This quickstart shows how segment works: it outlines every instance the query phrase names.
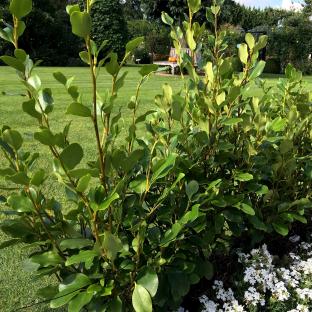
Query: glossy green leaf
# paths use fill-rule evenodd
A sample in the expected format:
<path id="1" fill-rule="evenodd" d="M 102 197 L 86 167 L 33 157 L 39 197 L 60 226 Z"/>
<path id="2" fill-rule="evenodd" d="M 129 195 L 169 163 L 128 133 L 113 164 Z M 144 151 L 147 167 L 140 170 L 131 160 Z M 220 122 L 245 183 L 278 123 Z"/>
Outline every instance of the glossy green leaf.
<path id="1" fill-rule="evenodd" d="M 262 61 L 259 61 L 256 66 L 253 70 L 250 76 L 250 78 L 251 80 L 259 77 L 263 72 L 266 65 L 266 62 Z"/>
<path id="2" fill-rule="evenodd" d="M 89 53 L 87 51 L 83 51 L 79 53 L 80 59 L 85 63 L 88 65 L 90 65 L 91 61 L 90 62 Z"/>
<path id="3" fill-rule="evenodd" d="M 64 149 L 60 155 L 60 158 L 64 165 L 70 170 L 75 168 L 81 161 L 83 157 L 83 151 L 82 147 L 78 144 L 77 143 L 73 143 Z"/>
<path id="4" fill-rule="evenodd" d="M 67 5 L 66 8 L 66 12 L 70 15 L 74 12 L 80 12 L 80 9 L 79 4 L 75 4 L 73 5 Z"/>
<path id="5" fill-rule="evenodd" d="M 159 282 L 158 277 L 156 273 L 152 268 L 148 267 L 139 275 L 139 277 L 136 283 L 144 287 L 149 292 L 151 297 L 153 297 L 156 295 L 158 288 Z"/>
<path id="6" fill-rule="evenodd" d="M 13 57 L 9 56 L 1 56 L 0 59 L 1 60 L 7 65 L 21 72 L 25 72 L 25 65 L 19 60 Z"/>
<path id="7" fill-rule="evenodd" d="M 174 167 L 177 156 L 178 155 L 172 154 L 171 154 L 155 171 L 152 176 L 151 180 L 151 184 L 155 183 L 157 180 L 162 178 L 169 174 L 169 173 Z"/>
<path id="8" fill-rule="evenodd" d="M 6 178 L 5 179 L 14 183 L 17 184 L 28 186 L 30 181 L 30 180 L 25 172 L 19 172 L 11 176 L 6 176 Z"/>
<path id="9" fill-rule="evenodd" d="M 83 307 L 87 305 L 92 299 L 93 298 L 93 294 L 92 293 L 84 292 L 80 292 L 74 299 L 69 302 L 68 308 L 68 312 L 78 312 L 82 311 Z"/>
<path id="10" fill-rule="evenodd" d="M 188 0 L 187 3 L 188 1 L 188 5 L 190 9 L 193 14 L 197 13 L 200 10 L 201 6 L 201 0 Z"/>
<path id="11" fill-rule="evenodd" d="M 221 123 L 226 126 L 231 126 L 239 124 L 239 123 L 243 122 L 243 119 L 241 118 L 228 118 Z"/>
<path id="12" fill-rule="evenodd" d="M 97 210 L 102 211 L 103 211 L 107 210 L 110 206 L 115 200 L 119 199 L 119 194 L 115 192 L 110 195 L 99 205 Z"/>
<path id="13" fill-rule="evenodd" d="M 77 273 L 79 274 L 74 274 L 67 277 L 59 286 L 59 292 L 53 299 L 50 303 L 50 307 L 53 308 L 57 308 L 62 306 L 66 304 L 74 297 L 83 289 L 87 286 L 88 286 L 92 283 L 88 276 L 84 275 L 85 274 Z"/>
<path id="14" fill-rule="evenodd" d="M 72 32 L 76 35 L 85 39 L 90 35 L 91 31 L 92 22 L 90 14 L 86 12 L 73 11 L 70 16 L 70 20 L 72 27 Z"/>
<path id="15" fill-rule="evenodd" d="M 152 312 L 153 310 L 152 302 L 151 297 L 148 291 L 142 286 L 138 284 L 135 284 L 135 287 L 132 296 L 132 303 L 133 307 L 136 312 Z"/>
<path id="16" fill-rule="evenodd" d="M 8 203 L 12 208 L 18 212 L 33 212 L 34 210 L 33 204 L 29 198 L 21 195 L 12 195 L 8 197 L 7 201 Z"/>
<path id="17" fill-rule="evenodd" d="M 18 131 L 10 129 L 8 129 L 3 132 L 3 138 L 7 144 L 8 143 L 11 147 L 13 147 L 15 151 L 17 151 L 21 148 L 23 143 L 23 139 L 21 135 Z"/>
<path id="18" fill-rule="evenodd" d="M 289 229 L 287 225 L 280 223 L 272 223 L 274 230 L 279 234 L 283 236 L 287 236 L 289 232 Z"/>
<path id="19" fill-rule="evenodd" d="M 80 251 L 79 254 L 71 256 L 72 257 L 67 258 L 66 262 L 65 263 L 66 266 L 70 266 L 74 264 L 76 264 L 88 262 L 92 262 L 94 258 L 98 256 L 99 255 L 97 251 L 93 250 L 82 250 L 84 251 Z"/>
<path id="20" fill-rule="evenodd" d="M 234 177 L 236 179 L 234 180 L 245 182 L 252 180 L 253 180 L 253 175 L 248 173 L 238 172 L 237 172 Z"/>
<path id="21" fill-rule="evenodd" d="M 254 36 L 250 33 L 247 33 L 245 37 L 245 40 L 248 45 L 249 49 L 252 50 L 255 46 L 255 40 Z"/>
<path id="22" fill-rule="evenodd" d="M 170 26 L 172 26 L 174 21 L 173 18 L 170 17 L 166 12 L 162 12 L 161 18 L 163 22 L 164 23 Z"/>
<path id="23" fill-rule="evenodd" d="M 16 16 L 19 20 L 20 19 L 28 15 L 32 10 L 32 0 L 11 0 L 10 4 L 9 9 L 12 15 Z"/>
<path id="24" fill-rule="evenodd" d="M 247 64 L 248 60 L 248 48 L 246 44 L 241 44 L 239 47 L 239 57 L 241 61 L 243 64 Z"/>
<path id="25" fill-rule="evenodd" d="M 30 258 L 31 262 L 38 264 L 42 267 L 55 266 L 63 263 L 64 260 L 63 259 L 57 252 L 52 251 L 48 251 L 38 255 L 35 255 Z"/>
<path id="26" fill-rule="evenodd" d="M 44 129 L 40 131 L 42 132 L 38 132 L 34 133 L 34 139 L 38 141 L 42 144 L 44 145 L 51 146 L 55 145 L 55 138 L 51 131 L 48 129 Z"/>
<path id="27" fill-rule="evenodd" d="M 242 211 L 246 214 L 253 216 L 255 215 L 255 211 L 254 210 L 250 205 L 243 203 L 239 203 L 235 205 L 235 207 Z"/>

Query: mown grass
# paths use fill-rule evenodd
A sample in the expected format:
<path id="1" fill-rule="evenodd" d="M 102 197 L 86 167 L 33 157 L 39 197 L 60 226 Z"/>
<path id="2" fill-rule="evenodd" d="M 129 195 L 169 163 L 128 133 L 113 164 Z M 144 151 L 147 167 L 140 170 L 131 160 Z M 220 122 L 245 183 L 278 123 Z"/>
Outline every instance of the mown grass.
<path id="1" fill-rule="evenodd" d="M 67 76 L 75 76 L 77 84 L 86 104 L 90 103 L 91 94 L 89 72 L 87 68 L 40 68 L 37 72 L 40 76 L 44 86 L 53 90 L 55 105 L 51 118 L 51 126 L 56 131 L 61 131 L 68 122 L 72 121 L 70 135 L 70 141 L 79 142 L 85 149 L 84 161 L 92 160 L 96 152 L 91 123 L 81 118 L 64 115 L 67 107 L 71 101 L 63 86 L 54 80 L 52 73 L 56 71 L 61 71 Z M 0 251 L 0 312 L 15 311 L 37 300 L 36 292 L 38 287 L 56 282 L 52 277 L 37 281 L 31 274 L 23 271 L 22 262 L 29 251 L 22 246 L 17 246 Z M 38 151 L 41 155 L 39 166 L 49 168 L 51 164 L 51 158 L 47 149 L 41 146 L 32 139 L 32 133 L 36 131 L 38 127 L 36 121 L 22 112 L 21 105 L 24 99 L 20 94 L 23 88 L 14 71 L 6 67 L 0 67 L 0 126 L 7 125 L 21 132 L 25 140 L 25 149 L 32 151 Z M 161 88 L 164 83 L 169 83 L 176 92 L 182 87 L 182 80 L 178 77 L 155 75 L 143 86 L 140 98 L 140 114 L 154 107 L 154 98 L 156 94 L 161 93 Z M 125 127 L 129 123 L 131 116 L 127 106 L 130 99 L 135 93 L 136 87 L 140 77 L 137 68 L 132 67 L 123 69 L 129 72 L 123 88 L 120 92 L 114 110 L 121 110 Z M 62 202 L 64 198 L 63 191 L 52 178 L 45 190 L 50 196 L 54 196 Z M 108 74 L 103 70 L 99 78 L 99 92 L 104 93 L 106 89 L 110 88 L 111 80 Z M 22 311 L 51 311 L 45 303 L 24 309 Z M 268 85 L 274 85 L 277 81 L 277 77 L 267 76 Z M 312 90 L 312 78 L 306 78 L 308 88 Z M 254 95 L 262 95 L 258 89 L 254 88 L 250 91 Z M 7 238 L 0 232 L 0 244 Z M 0 195 L 2 186 L 6 184 L 0 179 Z M 3 163 L 3 159 L 0 154 L 0 168 Z"/>

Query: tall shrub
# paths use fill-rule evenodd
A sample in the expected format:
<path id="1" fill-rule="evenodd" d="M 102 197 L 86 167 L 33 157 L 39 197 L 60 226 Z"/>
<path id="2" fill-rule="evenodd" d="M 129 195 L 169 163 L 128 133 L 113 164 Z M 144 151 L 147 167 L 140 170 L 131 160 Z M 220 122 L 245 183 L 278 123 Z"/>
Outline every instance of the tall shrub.
<path id="1" fill-rule="evenodd" d="M 225 37 L 216 29 L 211 38 L 213 42 L 212 60 L 203 66 L 204 76 L 199 76 L 194 67 L 192 56 L 200 47 L 197 41 L 205 29 L 193 20 L 201 5 L 200 1 L 189 0 L 189 15 L 181 29 L 168 14 L 163 13 L 162 19 L 171 29 L 171 35 L 178 53 L 184 88 L 175 94 L 167 83 L 155 98 L 156 108 L 139 115 L 141 87 L 158 69 L 154 64 L 140 68 L 137 89 L 124 112 L 115 108 L 115 103 L 127 75 L 121 68 L 144 38 L 134 39 L 127 44 L 125 54 L 120 63 L 116 53 L 110 52 L 101 58 L 100 53 L 105 44 L 98 46 L 91 38 L 92 22 L 90 11 L 95 2 L 87 0 L 84 12 L 76 5 L 67 7 L 73 31 L 86 46 L 80 53 L 81 59 L 89 66 L 91 82 L 92 102 L 88 102 L 74 83 L 74 79 L 59 72 L 54 73 L 54 77 L 68 92 L 69 104 L 65 113 L 92 124 L 94 144 L 97 152 L 92 161 L 85 163 L 82 142 L 73 142 L 70 135 L 70 124 L 65 124 L 63 129 L 54 130 L 52 116 L 54 105 L 52 90 L 44 87 L 33 62 L 25 51 L 18 48 L 18 39 L 22 34 L 25 25 L 23 19 L 31 10 L 31 0 L 11 0 L 10 10 L 14 18 L 14 25 L 1 30 L 1 37 L 15 45 L 14 57 L 2 55 L 1 60 L 16 70 L 26 96 L 21 108 L 39 124 L 33 138 L 50 151 L 53 171 L 33 165 L 40 156 L 34 151 L 26 152 L 22 135 L 8 125 L 3 126 L 0 133 L 0 146 L 6 165 L 0 172 L 6 183 L 11 184 L 15 191 L 1 195 L 8 217 L 1 224 L 1 229 L 12 238 L 2 244 L 1 248 L 24 242 L 30 249 L 30 255 L 24 266 L 39 277 L 54 274 L 58 277 L 59 284 L 42 289 L 38 292 L 55 308 L 67 305 L 69 311 L 79 311 L 85 308 L 92 311 L 168 311 L 176 309 L 194 284 L 213 275 L 213 258 L 231 251 L 231 247 L 246 238 L 248 244 L 255 244 L 266 237 L 287 236 L 295 221 L 307 223 L 308 210 L 311 206 L 311 115 L 310 94 L 302 88 L 302 74 L 291 66 L 287 67 L 286 76 L 275 89 L 267 88 L 260 77 L 266 63 L 258 60 L 259 51 L 266 45 L 267 37 L 263 36 L 257 40 L 248 33 L 239 49 L 239 58 L 244 67 L 243 73 L 236 74 L 232 68 L 232 58 L 223 56 L 226 46 Z M 43 186 L 53 174 L 66 195 L 65 208 Z M 105 92 L 98 88 L 99 71 L 104 64 L 112 84 Z M 207 11 L 208 22 L 217 26 L 221 8 L 216 2 Z M 248 92 L 256 82 L 262 89 L 264 96 L 258 97 Z M 132 116 L 130 124 L 123 132 L 122 113 Z M 182 42 L 189 45 L 191 56 L 182 49 Z M 186 69 L 188 76 L 182 75 Z"/>

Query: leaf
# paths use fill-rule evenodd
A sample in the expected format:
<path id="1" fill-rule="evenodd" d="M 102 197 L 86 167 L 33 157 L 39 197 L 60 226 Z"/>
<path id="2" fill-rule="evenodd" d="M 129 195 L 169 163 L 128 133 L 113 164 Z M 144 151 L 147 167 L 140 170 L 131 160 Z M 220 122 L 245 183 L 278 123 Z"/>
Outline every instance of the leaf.
<path id="1" fill-rule="evenodd" d="M 88 239 L 78 238 L 74 238 L 72 239 L 68 239 L 62 240 L 60 244 L 60 248 L 63 250 L 70 249 L 80 249 L 91 246 L 93 245 L 93 241 Z"/>
<path id="2" fill-rule="evenodd" d="M 152 176 L 151 181 L 151 185 L 159 179 L 163 178 L 164 177 L 169 174 L 170 171 L 174 168 L 177 155 L 173 154 L 172 154 L 166 159 L 165 159 L 162 165 L 160 165 L 158 169 L 156 169 Z"/>
<path id="3" fill-rule="evenodd" d="M 144 287 L 150 293 L 151 297 L 154 297 L 156 295 L 159 283 L 158 277 L 156 273 L 152 268 L 148 267 L 144 270 L 144 272 L 140 274 L 138 279 L 136 283 Z"/>
<path id="4" fill-rule="evenodd" d="M 243 120 L 242 118 L 229 118 L 225 120 L 221 123 L 226 126 L 231 126 L 236 125 L 244 121 Z"/>
<path id="5" fill-rule="evenodd" d="M 198 182 L 193 180 L 194 181 L 189 182 L 186 186 L 186 193 L 190 201 L 192 199 L 193 195 L 194 195 L 198 192 L 199 188 L 199 186 Z"/>
<path id="6" fill-rule="evenodd" d="M 126 44 L 126 53 L 131 53 L 137 48 L 144 42 L 144 37 L 137 37 Z"/>
<path id="7" fill-rule="evenodd" d="M 43 169 L 39 169 L 39 170 L 35 172 L 35 173 L 32 177 L 30 181 L 30 184 L 34 185 L 38 187 L 44 182 L 45 178 L 45 171 Z"/>
<path id="8" fill-rule="evenodd" d="M 6 176 L 5 180 L 11 181 L 16 184 L 24 185 L 28 186 L 30 181 L 30 180 L 26 174 L 25 172 L 19 172 L 14 175 L 10 176 Z"/>
<path id="9" fill-rule="evenodd" d="M 38 75 L 34 75 L 29 78 L 28 78 L 27 82 L 31 87 L 37 91 L 39 91 L 42 85 L 40 77 Z"/>
<path id="10" fill-rule="evenodd" d="M 59 286 L 59 292 L 53 299 L 50 303 L 50 307 L 53 308 L 57 308 L 62 306 L 66 304 L 74 297 L 84 288 L 92 283 L 88 276 L 84 275 L 85 274 L 77 273 L 79 274 L 74 274 L 67 277 L 65 279 Z"/>
<path id="11" fill-rule="evenodd" d="M 91 32 L 92 22 L 91 17 L 89 13 L 85 12 L 73 11 L 70 16 L 70 20 L 72 27 L 72 32 L 76 35 L 80 37 L 85 39 L 89 36 Z"/>
<path id="12" fill-rule="evenodd" d="M 256 78 L 260 76 L 263 72 L 264 69 L 266 65 L 266 62 L 264 61 L 259 61 L 249 77 L 251 80 Z"/>
<path id="13" fill-rule="evenodd" d="M 68 306 L 68 312 L 77 312 L 81 311 L 83 307 L 89 303 L 92 299 L 94 294 L 86 292 L 81 292 L 72 300 L 70 302 Z"/>
<path id="14" fill-rule="evenodd" d="M 82 147 L 78 144 L 77 143 L 73 143 L 64 149 L 60 155 L 60 158 L 61 160 L 68 169 L 71 170 L 75 168 L 81 161 L 83 157 L 83 151 Z"/>
<path id="15" fill-rule="evenodd" d="M 66 11 L 68 15 L 70 15 L 74 12 L 76 12 L 74 11 L 80 12 L 80 9 L 79 4 L 76 4 L 72 5 L 67 5 L 66 7 Z"/>
<path id="16" fill-rule="evenodd" d="M 287 124 L 287 119 L 283 119 L 280 117 L 278 117 L 272 121 L 271 126 L 270 126 L 273 131 L 276 132 L 280 132 L 284 130 Z"/>
<path id="17" fill-rule="evenodd" d="M 123 310 L 123 305 L 121 299 L 118 297 L 114 299 L 109 303 L 107 312 L 122 312 Z"/>
<path id="18" fill-rule="evenodd" d="M 201 0 L 188 0 L 187 3 L 188 1 L 188 5 L 190 9 L 193 14 L 197 13 L 200 10 L 201 6 Z"/>
<path id="19" fill-rule="evenodd" d="M 21 72 L 25 72 L 25 67 L 23 63 L 19 60 L 13 57 L 7 56 L 1 56 L 0 59 L 7 65 Z"/>
<path id="20" fill-rule="evenodd" d="M 3 132 L 3 137 L 4 141 L 14 148 L 15 151 L 18 151 L 21 147 L 23 143 L 23 139 L 19 132 L 14 130 L 8 129 Z"/>
<path id="21" fill-rule="evenodd" d="M 33 205 L 30 199 L 27 197 L 20 195 L 12 195 L 8 197 L 7 201 L 10 206 L 15 210 L 18 212 L 33 212 L 34 210 Z"/>
<path id="22" fill-rule="evenodd" d="M 133 307 L 136 312 L 152 312 L 153 310 L 151 297 L 148 291 L 142 286 L 138 284 L 135 284 L 135 287 L 132 296 L 132 303 Z"/>
<path id="23" fill-rule="evenodd" d="M 83 117 L 91 117 L 92 115 L 91 110 L 87 107 L 79 103 L 71 103 L 67 109 L 66 114 L 68 114 Z"/>
<path id="24" fill-rule="evenodd" d="M 70 266 L 74 264 L 76 264 L 88 262 L 92 262 L 94 258 L 98 256 L 98 252 L 94 250 L 82 250 L 84 251 L 80 251 L 79 254 L 74 255 L 68 258 L 67 259 L 65 263 L 66 266 Z"/>
<path id="25" fill-rule="evenodd" d="M 76 190 L 77 188 L 77 191 L 82 193 L 86 191 L 88 187 L 91 180 L 91 176 L 92 175 L 88 174 L 83 177 L 79 179 L 78 184 Z"/>
<path id="26" fill-rule="evenodd" d="M 151 73 L 157 71 L 159 67 L 157 64 L 147 64 L 142 67 L 141 68 L 139 72 L 142 77 L 147 76 Z"/>
<path id="27" fill-rule="evenodd" d="M 247 64 L 248 60 L 248 49 L 246 44 L 241 44 L 239 47 L 239 56 L 240 60 L 243 64 Z"/>
<path id="28" fill-rule="evenodd" d="M 34 99 L 32 99 L 30 100 L 25 102 L 24 101 L 22 105 L 23 111 L 32 117 L 37 118 L 35 119 L 41 120 L 42 116 L 42 114 L 37 111 L 36 108 L 36 103 Z"/>
<path id="29" fill-rule="evenodd" d="M 105 232 L 104 234 L 103 247 L 105 251 L 107 258 L 109 258 L 113 263 L 117 256 L 117 254 L 123 247 L 123 245 L 120 239 L 116 236 L 109 232 Z"/>
<path id="30" fill-rule="evenodd" d="M 55 138 L 51 131 L 48 129 L 44 129 L 40 131 L 42 132 L 38 132 L 34 133 L 34 139 L 38 141 L 42 144 L 44 145 L 51 146 L 55 145 Z"/>
<path id="31" fill-rule="evenodd" d="M 196 42 L 194 38 L 194 31 L 192 29 L 188 28 L 186 32 L 186 40 L 188 45 L 190 49 L 190 50 L 195 51 L 197 44 L 196 46 Z"/>
<path id="32" fill-rule="evenodd" d="M 24 50 L 20 49 L 15 49 L 14 52 L 14 56 L 18 59 L 23 62 L 26 60 L 27 56 L 26 52 Z"/>
<path id="33" fill-rule="evenodd" d="M 119 199 L 119 194 L 115 192 L 114 192 L 106 198 L 98 207 L 96 210 L 103 211 L 107 210 L 112 203 L 116 200 Z"/>
<path id="34" fill-rule="evenodd" d="M 32 0 L 11 0 L 10 4 L 9 9 L 12 15 L 16 16 L 19 20 L 20 19 L 28 15 L 32 10 Z"/>
<path id="35" fill-rule="evenodd" d="M 110 61 L 107 63 L 106 63 L 105 67 L 107 71 L 111 76 L 115 76 L 119 70 L 119 68 L 118 57 L 116 53 L 111 53 L 109 57 L 110 57 Z"/>
<path id="36" fill-rule="evenodd" d="M 90 65 L 90 61 L 89 54 L 87 51 L 83 51 L 79 53 L 79 55 L 82 61 L 87 64 Z"/>
<path id="37" fill-rule="evenodd" d="M 54 72 L 53 75 L 56 80 L 65 86 L 66 86 L 67 82 L 67 79 L 63 73 L 59 72 Z"/>
<path id="38" fill-rule="evenodd" d="M 288 226 L 284 225 L 286 224 L 278 223 L 272 223 L 274 230 L 278 233 L 283 236 L 287 236 L 289 232 Z"/>
<path id="39" fill-rule="evenodd" d="M 235 173 L 234 179 L 238 181 L 246 182 L 252 180 L 254 179 L 252 178 L 254 178 L 252 174 L 240 172 L 236 172 L 238 173 Z"/>
<path id="40" fill-rule="evenodd" d="M 59 264 L 63 263 L 63 258 L 56 252 L 52 251 L 48 251 L 38 255 L 35 255 L 30 258 L 31 262 L 38 264 L 42 267 L 46 267 L 59 265 Z"/>
<path id="41" fill-rule="evenodd" d="M 54 100 L 53 98 L 51 89 L 45 88 L 47 89 L 40 90 L 38 94 L 38 99 L 41 106 L 43 110 L 46 114 L 50 113 L 53 109 Z"/>
<path id="42" fill-rule="evenodd" d="M 162 20 L 164 24 L 166 24 L 170 26 L 172 26 L 174 21 L 173 18 L 170 17 L 166 12 L 162 12 L 161 17 Z"/>
<path id="43" fill-rule="evenodd" d="M 173 224 L 172 228 L 165 232 L 164 236 L 161 240 L 160 245 L 161 247 L 165 247 L 169 246 L 170 243 L 174 242 L 177 237 L 180 233 L 183 227 L 180 223 L 177 223 Z"/>
<path id="44" fill-rule="evenodd" d="M 253 216 L 255 215 L 255 211 L 254 210 L 250 205 L 243 203 L 239 203 L 233 206 L 235 207 L 242 211 L 246 214 Z"/>
<path id="45" fill-rule="evenodd" d="M 245 40 L 248 45 L 249 49 L 252 50 L 255 46 L 255 40 L 254 36 L 250 33 L 247 33 L 245 37 Z"/>

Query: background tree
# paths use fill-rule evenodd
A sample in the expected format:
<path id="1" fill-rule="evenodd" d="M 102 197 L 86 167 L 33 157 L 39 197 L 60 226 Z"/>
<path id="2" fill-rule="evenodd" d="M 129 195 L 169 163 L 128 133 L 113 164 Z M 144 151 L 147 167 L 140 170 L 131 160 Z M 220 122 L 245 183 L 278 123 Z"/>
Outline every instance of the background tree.
<path id="1" fill-rule="evenodd" d="M 128 39 L 128 33 L 127 24 L 123 12 L 123 7 L 119 0 L 108 0 L 96 2 L 93 6 L 91 14 L 92 16 L 92 27 L 93 37 L 99 46 L 104 40 L 108 40 L 110 48 L 120 56 L 122 55 L 125 48 L 126 43 Z"/>

